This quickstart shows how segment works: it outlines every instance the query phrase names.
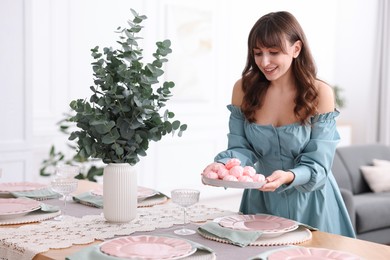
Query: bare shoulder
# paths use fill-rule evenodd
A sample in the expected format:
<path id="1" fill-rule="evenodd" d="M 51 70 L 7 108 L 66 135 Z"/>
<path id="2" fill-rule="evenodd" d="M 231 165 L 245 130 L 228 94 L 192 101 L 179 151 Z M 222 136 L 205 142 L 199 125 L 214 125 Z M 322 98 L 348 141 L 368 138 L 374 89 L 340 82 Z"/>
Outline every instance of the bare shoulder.
<path id="1" fill-rule="evenodd" d="M 232 105 L 239 106 L 241 106 L 244 95 L 244 93 L 242 89 L 242 79 L 240 79 L 236 81 L 233 88 L 232 99 Z"/>
<path id="2" fill-rule="evenodd" d="M 320 80 L 316 80 L 316 85 L 318 92 L 319 96 L 318 103 L 318 113 L 323 114 L 321 113 L 333 112 L 335 108 L 335 100 L 333 88 L 324 82 Z"/>

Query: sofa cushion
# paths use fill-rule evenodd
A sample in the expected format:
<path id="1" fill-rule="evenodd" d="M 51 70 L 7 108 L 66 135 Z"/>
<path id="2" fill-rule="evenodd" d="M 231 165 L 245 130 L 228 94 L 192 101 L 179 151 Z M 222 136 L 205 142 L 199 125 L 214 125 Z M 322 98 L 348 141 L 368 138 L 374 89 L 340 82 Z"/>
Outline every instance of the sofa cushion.
<path id="1" fill-rule="evenodd" d="M 377 144 L 370 144 L 368 145 L 360 145 L 346 146 L 337 148 L 337 153 L 347 170 L 350 176 L 351 180 L 352 190 L 353 194 L 358 194 L 367 192 L 371 192 L 370 188 L 364 179 L 359 167 L 366 165 L 371 165 L 374 158 L 382 160 L 390 160 L 390 147 L 388 146 Z"/>
<path id="2" fill-rule="evenodd" d="M 373 192 L 377 192 L 390 191 L 390 166 L 362 166 L 361 168 L 364 178 Z"/>
<path id="3" fill-rule="evenodd" d="M 374 193 L 365 193 L 354 196 L 354 201 L 356 212 L 356 227 L 357 233 L 361 233 L 373 230 L 386 228 L 390 228 L 390 192 Z"/>
<path id="4" fill-rule="evenodd" d="M 390 167 L 390 160 L 384 160 L 376 159 L 377 158 L 373 159 L 373 165 L 376 166 L 386 166 Z"/>

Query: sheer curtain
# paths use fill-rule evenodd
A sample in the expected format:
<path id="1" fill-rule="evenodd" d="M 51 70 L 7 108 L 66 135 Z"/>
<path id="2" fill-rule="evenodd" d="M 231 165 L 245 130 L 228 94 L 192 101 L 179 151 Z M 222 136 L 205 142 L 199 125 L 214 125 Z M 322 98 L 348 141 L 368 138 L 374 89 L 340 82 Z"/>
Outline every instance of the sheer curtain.
<path id="1" fill-rule="evenodd" d="M 373 96 L 374 111 L 373 115 L 377 115 L 376 116 L 372 125 L 373 129 L 371 137 L 372 141 L 383 144 L 390 145 L 390 49 L 389 51 L 390 43 L 390 5 L 388 0 L 378 0 L 378 26 L 377 51 L 376 66 L 378 69 L 373 86 L 373 90 L 374 98 Z"/>

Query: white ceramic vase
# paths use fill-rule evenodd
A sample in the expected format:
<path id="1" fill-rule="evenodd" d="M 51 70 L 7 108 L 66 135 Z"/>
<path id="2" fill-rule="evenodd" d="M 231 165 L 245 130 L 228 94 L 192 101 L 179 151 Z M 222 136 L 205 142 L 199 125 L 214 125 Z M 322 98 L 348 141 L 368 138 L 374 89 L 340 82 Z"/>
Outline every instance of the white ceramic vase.
<path id="1" fill-rule="evenodd" d="M 111 163 L 105 166 L 103 176 L 103 210 L 105 219 L 109 222 L 122 223 L 128 222 L 136 218 L 137 212 L 137 174 L 134 167 L 127 163 Z"/>

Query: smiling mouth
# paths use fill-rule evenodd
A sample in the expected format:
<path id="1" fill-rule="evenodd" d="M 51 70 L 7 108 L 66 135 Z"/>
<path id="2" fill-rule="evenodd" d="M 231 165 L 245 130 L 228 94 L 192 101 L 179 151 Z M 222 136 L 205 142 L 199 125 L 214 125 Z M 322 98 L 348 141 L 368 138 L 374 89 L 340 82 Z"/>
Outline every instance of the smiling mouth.
<path id="1" fill-rule="evenodd" d="M 277 67 L 273 68 L 263 69 L 264 73 L 269 74 L 275 71 Z"/>

